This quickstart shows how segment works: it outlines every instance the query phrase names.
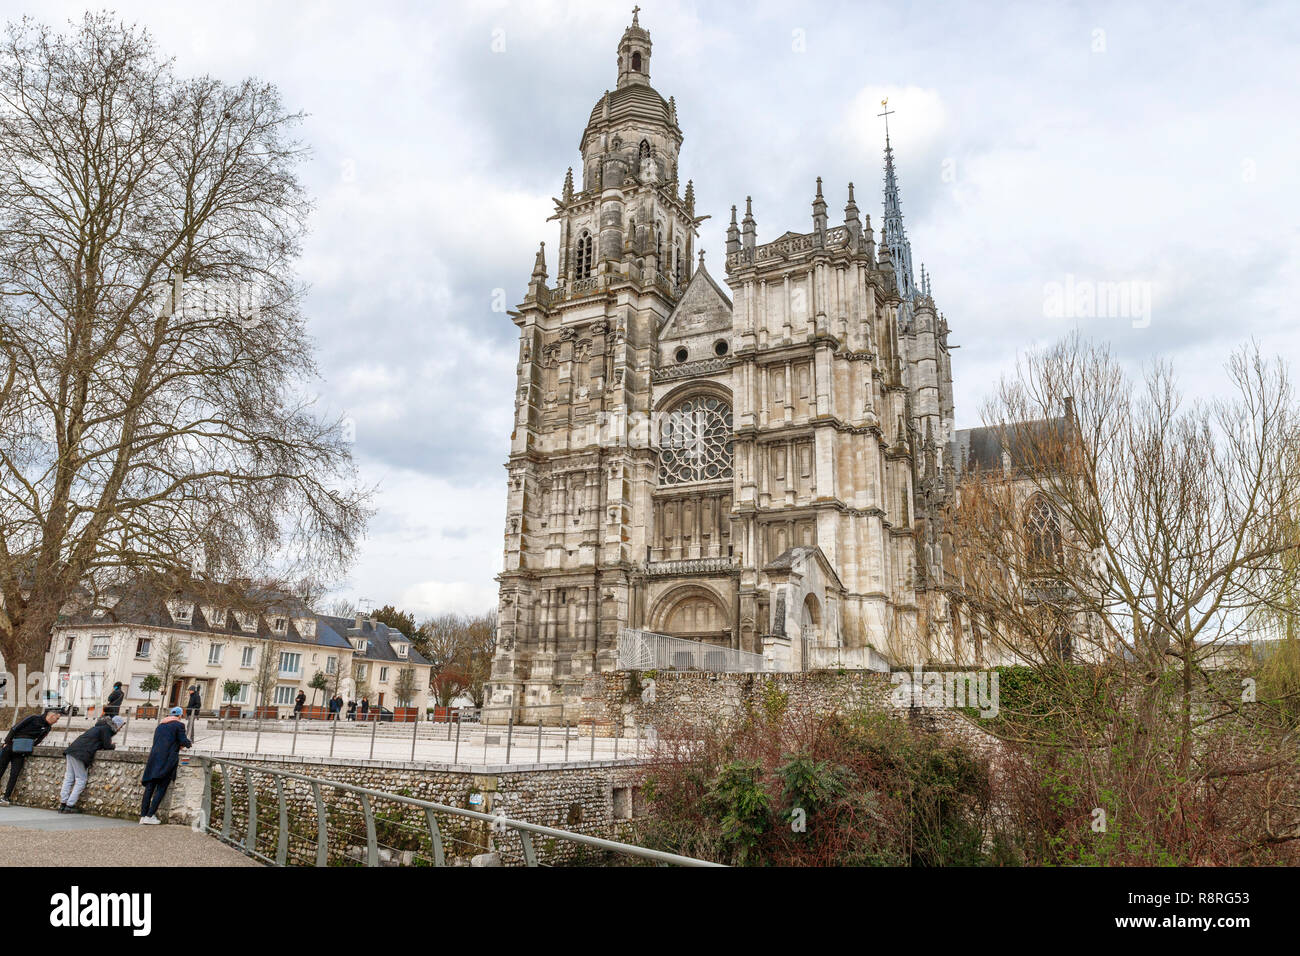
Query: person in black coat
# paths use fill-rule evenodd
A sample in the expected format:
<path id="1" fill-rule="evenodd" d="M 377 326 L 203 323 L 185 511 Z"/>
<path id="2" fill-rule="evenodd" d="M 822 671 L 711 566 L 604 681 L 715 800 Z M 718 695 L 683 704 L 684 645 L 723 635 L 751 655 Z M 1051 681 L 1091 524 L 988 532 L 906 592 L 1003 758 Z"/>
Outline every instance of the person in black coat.
<path id="1" fill-rule="evenodd" d="M 144 791 L 141 808 L 140 824 L 151 825 L 160 824 L 157 813 L 167 790 L 177 771 L 180 749 L 192 747 L 192 743 L 187 735 L 181 708 L 175 707 L 159 724 L 155 731 L 152 747 L 142 777 Z"/>
<path id="2" fill-rule="evenodd" d="M 87 783 L 89 771 L 97 753 L 101 750 L 115 750 L 112 738 L 125 722 L 125 718 L 118 716 L 100 718 L 91 728 L 80 735 L 65 749 L 66 771 L 60 794 L 60 813 L 81 813 L 76 804 Z"/>
<path id="3" fill-rule="evenodd" d="M 52 708 L 39 715 L 30 715 L 11 728 L 0 751 L 0 778 L 3 778 L 6 769 L 12 768 L 0 805 L 9 805 L 28 754 L 43 741 L 62 714 L 61 710 Z"/>
<path id="4" fill-rule="evenodd" d="M 192 717 L 197 716 L 202 705 L 202 699 L 197 686 L 190 687 L 190 693 L 187 701 L 185 714 Z"/>
<path id="5" fill-rule="evenodd" d="M 354 700 L 348 701 L 347 710 L 347 719 L 351 721 L 355 721 L 356 717 L 357 702 Z"/>
<path id="6" fill-rule="evenodd" d="M 306 696 L 304 691 L 300 689 L 295 699 L 293 710 L 295 719 L 300 719 L 303 708 L 304 709 L 306 701 Z"/>
<path id="7" fill-rule="evenodd" d="M 109 695 L 105 704 L 103 711 L 104 716 L 108 717 L 117 716 L 120 712 L 121 705 L 124 695 L 122 688 L 122 683 L 119 681 L 114 683 L 112 692 Z"/>

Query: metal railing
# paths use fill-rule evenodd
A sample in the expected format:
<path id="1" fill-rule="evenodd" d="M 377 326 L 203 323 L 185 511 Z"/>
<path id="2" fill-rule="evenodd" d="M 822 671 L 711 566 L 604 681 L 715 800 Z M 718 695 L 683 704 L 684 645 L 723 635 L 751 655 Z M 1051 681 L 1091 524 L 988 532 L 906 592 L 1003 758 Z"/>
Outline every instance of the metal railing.
<path id="1" fill-rule="evenodd" d="M 715 672 L 761 672 L 765 670 L 763 655 L 707 643 L 672 637 L 644 630 L 625 628 L 620 633 L 618 649 L 618 670 L 670 669 Z"/>
<path id="2" fill-rule="evenodd" d="M 436 718 L 408 721 L 299 719 L 266 717 L 186 717 L 187 729 L 196 755 L 269 756 L 327 760 L 346 759 L 463 767 L 575 764 L 633 759 L 650 755 L 650 727 L 632 726 L 621 736 L 613 725 L 594 726 L 580 705 L 551 704 L 503 705 L 447 711 Z M 157 719 L 133 717 L 127 708 L 125 724 L 113 739 L 117 750 L 149 750 Z M 61 739 L 65 746 L 99 717 L 98 713 L 63 718 L 55 728 L 51 742 Z"/>
<path id="3" fill-rule="evenodd" d="M 204 768 L 202 815 L 197 827 L 262 862 L 277 866 L 445 866 L 496 851 L 501 865 L 604 864 L 625 862 L 712 868 L 719 864 L 482 812 L 219 757 L 197 756 Z M 274 801 L 275 826 L 263 827 L 259 815 L 264 801 Z M 214 793 L 214 778 L 220 776 L 220 794 Z"/>

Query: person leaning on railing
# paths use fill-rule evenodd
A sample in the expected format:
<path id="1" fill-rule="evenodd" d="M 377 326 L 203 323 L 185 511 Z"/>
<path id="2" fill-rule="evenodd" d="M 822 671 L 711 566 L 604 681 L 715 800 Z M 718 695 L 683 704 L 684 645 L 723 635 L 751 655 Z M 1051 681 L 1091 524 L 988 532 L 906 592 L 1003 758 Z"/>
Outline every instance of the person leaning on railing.
<path id="1" fill-rule="evenodd" d="M 23 769 L 26 758 L 47 735 L 63 713 L 60 708 L 52 708 L 39 715 L 32 715 L 17 723 L 9 732 L 0 751 L 0 778 L 3 778 L 5 770 L 12 767 L 4 795 L 0 799 L 0 805 L 10 805 L 13 793 Z"/>
<path id="2" fill-rule="evenodd" d="M 193 745 L 186 733 L 182 707 L 174 707 L 156 728 L 150 753 L 142 777 L 144 791 L 142 800 L 140 825 L 157 825 L 161 823 L 156 815 L 169 786 L 176 774 L 179 763 L 179 753 L 182 748 L 189 748 Z"/>

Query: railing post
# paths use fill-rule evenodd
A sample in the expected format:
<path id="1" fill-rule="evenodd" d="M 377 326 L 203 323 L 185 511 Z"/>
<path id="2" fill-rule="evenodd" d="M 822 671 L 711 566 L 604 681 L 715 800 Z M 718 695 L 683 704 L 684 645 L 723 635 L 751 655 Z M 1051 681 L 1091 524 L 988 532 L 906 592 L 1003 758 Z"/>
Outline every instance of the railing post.
<path id="1" fill-rule="evenodd" d="M 461 726 L 461 721 L 459 711 L 456 716 L 456 727 L 455 746 L 454 763 L 458 762 L 460 742 Z"/>
<path id="2" fill-rule="evenodd" d="M 333 723 L 333 728 L 331 734 L 329 753 L 330 758 L 334 755 L 334 749 L 339 721 L 337 717 Z"/>
<path id="3" fill-rule="evenodd" d="M 538 863 L 532 839 L 532 834 L 528 831 L 520 828 L 518 831 L 521 841 L 526 867 L 537 867 Z"/>
<path id="4" fill-rule="evenodd" d="M 201 822 L 205 832 L 212 830 L 210 825 L 212 804 L 212 765 L 208 760 L 204 760 L 204 786 L 201 804 Z"/>
<path id="5" fill-rule="evenodd" d="M 590 760 L 594 762 L 595 740 L 595 725 L 594 719 L 589 728 L 590 734 Z"/>
<path id="6" fill-rule="evenodd" d="M 219 747 L 220 751 L 224 752 L 225 748 L 225 740 L 228 721 L 230 717 L 223 718 L 221 722 L 222 726 Z"/>
<path id="7" fill-rule="evenodd" d="M 368 794 L 360 793 L 366 827 L 367 849 L 367 867 L 378 867 L 378 861 L 376 831 L 372 810 Z"/>
<path id="8" fill-rule="evenodd" d="M 324 867 L 328 866 L 328 826 L 326 809 L 320 785 L 318 781 L 312 781 L 313 795 L 316 803 L 318 831 L 316 867 Z"/>
<path id="9" fill-rule="evenodd" d="M 445 867 L 445 856 L 440 831 L 436 820 L 434 811 L 430 808 L 426 808 L 425 811 L 430 833 L 434 864 L 435 867 Z"/>
<path id="10" fill-rule="evenodd" d="M 296 755 L 296 743 L 301 719 L 299 711 L 295 716 L 293 734 L 291 744 L 291 755 Z"/>
<path id="11" fill-rule="evenodd" d="M 279 831 L 277 844 L 276 859 L 277 865 L 282 866 L 286 865 L 289 840 L 288 823 L 288 814 L 282 775 L 276 774 L 274 778 L 276 784 L 279 814 Z"/>
<path id="12" fill-rule="evenodd" d="M 416 755 L 416 750 L 418 738 L 418 729 L 419 723 L 418 714 L 413 721 L 413 733 L 411 749 L 411 761 L 414 762 Z"/>
<path id="13" fill-rule="evenodd" d="M 536 758 L 537 763 L 541 763 L 542 731 L 542 720 L 539 718 L 537 726 L 537 735 Z"/>
<path id="14" fill-rule="evenodd" d="M 247 767 L 244 767 L 243 774 L 248 795 L 248 823 L 246 831 L 245 850 L 255 851 L 256 847 L 257 819 L 257 805 L 256 790 Z"/>
<path id="15" fill-rule="evenodd" d="M 569 760 L 570 724 L 567 718 L 564 725 L 565 732 L 564 751 L 564 760 L 566 764 Z"/>
<path id="16" fill-rule="evenodd" d="M 262 725 L 262 717 L 259 706 L 256 719 L 256 729 L 254 753 L 260 753 L 260 740 Z"/>
<path id="17" fill-rule="evenodd" d="M 233 803 L 229 769 L 223 762 L 222 767 L 224 805 L 223 810 L 223 820 L 221 834 L 223 838 L 229 838 L 232 825 Z"/>
<path id="18" fill-rule="evenodd" d="M 507 745 L 506 764 L 509 765 L 512 751 L 513 717 L 513 708 L 509 717 L 508 730 Z M 486 730 L 485 732 L 485 741 L 486 739 Z"/>
<path id="19" fill-rule="evenodd" d="M 373 759 L 374 753 L 375 738 L 379 721 L 372 719 L 372 734 L 370 744 L 370 750 L 369 755 L 370 759 Z"/>

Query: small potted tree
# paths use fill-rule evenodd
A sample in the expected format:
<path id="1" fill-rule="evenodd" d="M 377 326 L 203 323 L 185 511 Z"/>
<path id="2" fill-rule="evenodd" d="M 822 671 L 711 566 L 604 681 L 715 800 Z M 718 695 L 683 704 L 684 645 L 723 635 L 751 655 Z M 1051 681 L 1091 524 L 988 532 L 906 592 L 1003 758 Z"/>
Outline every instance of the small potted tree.
<path id="1" fill-rule="evenodd" d="M 319 719 L 325 718 L 326 714 L 324 707 L 318 708 L 316 704 L 317 692 L 326 692 L 330 686 L 328 677 L 321 671 L 317 670 L 307 686 L 313 690 L 311 707 L 306 709 L 306 716 Z"/>
<path id="2" fill-rule="evenodd" d="M 233 704 L 234 698 L 240 694 L 243 685 L 238 680 L 228 679 L 222 684 L 223 697 L 226 702 L 220 710 L 220 717 L 225 718 L 237 718 L 241 716 L 242 710 L 238 705 Z"/>
<path id="3" fill-rule="evenodd" d="M 157 675 L 151 673 L 143 677 L 140 682 L 140 688 L 147 693 L 147 703 L 136 708 L 136 717 L 143 719 L 150 719 L 158 717 L 158 707 L 152 703 L 152 694 L 160 689 L 162 685 L 161 680 Z"/>

